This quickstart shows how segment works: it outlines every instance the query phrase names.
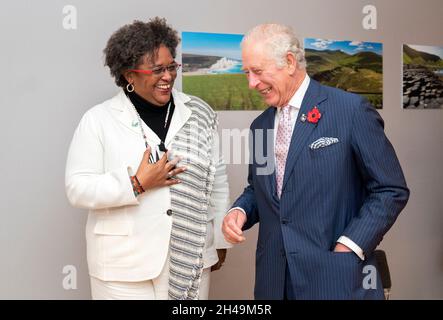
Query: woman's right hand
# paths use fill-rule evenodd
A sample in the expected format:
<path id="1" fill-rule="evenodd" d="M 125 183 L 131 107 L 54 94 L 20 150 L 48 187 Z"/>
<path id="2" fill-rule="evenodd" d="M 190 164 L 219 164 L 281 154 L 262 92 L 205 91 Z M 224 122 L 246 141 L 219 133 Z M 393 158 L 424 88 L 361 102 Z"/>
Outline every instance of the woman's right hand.
<path id="1" fill-rule="evenodd" d="M 173 178 L 176 175 L 185 171 L 187 167 L 183 167 L 175 168 L 176 164 L 182 159 L 179 157 L 174 157 L 174 159 L 170 161 L 167 161 L 168 157 L 168 152 L 165 152 L 163 156 L 160 160 L 155 163 L 149 163 L 151 149 L 148 147 L 144 153 L 144 154 L 138 169 L 137 168 L 136 176 L 145 191 L 158 187 L 168 186 L 180 183 L 180 180 Z"/>

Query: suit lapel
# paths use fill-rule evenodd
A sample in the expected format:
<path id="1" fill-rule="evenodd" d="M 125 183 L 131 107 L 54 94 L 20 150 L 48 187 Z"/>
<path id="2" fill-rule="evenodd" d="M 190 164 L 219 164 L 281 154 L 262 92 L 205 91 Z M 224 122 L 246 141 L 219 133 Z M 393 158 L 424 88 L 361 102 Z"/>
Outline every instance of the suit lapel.
<path id="1" fill-rule="evenodd" d="M 143 142 L 143 138 L 137 116 L 133 106 L 130 100 L 122 90 L 119 94 L 112 99 L 111 104 L 112 113 L 114 117 L 118 120 L 126 127 L 135 133 L 139 135 Z M 160 139 L 158 137 L 142 120 L 141 126 L 142 125 L 147 138 L 148 142 L 151 147 L 157 146 L 160 143 Z"/>
<path id="2" fill-rule="evenodd" d="M 267 166 L 273 168 L 275 168 L 274 143 L 274 135 L 276 134 L 274 126 L 275 126 L 275 114 L 277 109 L 271 106 L 267 117 L 265 118 L 263 138 L 263 150 L 266 150 L 266 156 L 268 161 Z M 265 180 L 266 182 L 266 187 L 271 195 L 274 197 L 276 196 L 276 174 L 275 169 L 271 171 L 273 173 L 268 174 Z M 270 141 L 268 141 L 267 136 L 267 130 L 272 130 L 273 132 L 270 138 Z"/>
<path id="3" fill-rule="evenodd" d="M 111 100 L 111 108 L 113 116 L 118 120 L 126 127 L 135 133 L 139 135 L 142 140 L 142 136 L 137 117 L 130 100 L 122 90 L 120 93 Z M 165 142 L 166 147 L 171 142 L 173 138 L 190 117 L 192 111 L 184 104 L 191 99 L 187 96 L 179 92 L 174 90 L 173 93 L 175 108 Z M 143 128 L 147 137 L 148 142 L 152 147 L 157 146 L 160 142 L 160 140 L 156 134 L 142 121 Z"/>
<path id="4" fill-rule="evenodd" d="M 306 145 L 309 138 L 316 128 L 318 124 L 311 123 L 307 121 L 301 122 L 300 119 L 303 114 L 307 116 L 309 111 L 315 106 L 317 106 L 323 118 L 325 111 L 319 104 L 323 101 L 327 99 L 326 95 L 322 92 L 320 84 L 311 78 L 309 86 L 305 95 L 296 121 L 291 140 L 286 163 L 285 172 L 282 190 L 284 189 L 291 173 L 302 151 L 306 149 Z"/>
<path id="5" fill-rule="evenodd" d="M 122 89 L 115 97 L 111 99 L 110 108 L 111 106 L 111 112 L 114 118 L 115 118 L 119 121 L 126 127 L 132 131 L 136 133 L 140 134 L 140 130 L 137 117 L 133 109 L 132 105 L 130 101 L 125 94 Z"/>

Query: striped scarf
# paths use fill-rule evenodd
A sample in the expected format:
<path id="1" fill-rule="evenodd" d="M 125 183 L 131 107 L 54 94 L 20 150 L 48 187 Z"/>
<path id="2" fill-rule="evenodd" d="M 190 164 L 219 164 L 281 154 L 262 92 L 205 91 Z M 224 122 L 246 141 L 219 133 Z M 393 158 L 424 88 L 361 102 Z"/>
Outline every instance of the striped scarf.
<path id="1" fill-rule="evenodd" d="M 217 126 L 216 114 L 205 102 L 195 97 L 191 97 L 191 101 L 185 104 L 191 109 L 192 113 L 186 124 L 180 130 L 177 134 L 171 148 L 174 154 L 184 157 L 180 164 L 186 166 L 187 170 L 180 174 L 181 183 L 170 187 L 171 197 L 171 208 L 173 212 L 172 227 L 170 245 L 169 299 L 176 300 L 197 300 L 199 295 L 199 288 L 203 267 L 203 251 L 206 237 L 207 215 L 210 196 L 214 180 L 215 168 L 212 159 L 213 134 Z"/>

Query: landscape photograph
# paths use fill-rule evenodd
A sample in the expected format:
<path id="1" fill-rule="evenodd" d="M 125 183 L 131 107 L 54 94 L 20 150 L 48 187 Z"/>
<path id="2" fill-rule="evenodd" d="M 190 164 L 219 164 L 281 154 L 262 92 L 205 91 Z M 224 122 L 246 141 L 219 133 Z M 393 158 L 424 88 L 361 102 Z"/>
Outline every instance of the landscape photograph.
<path id="1" fill-rule="evenodd" d="M 443 109 L 443 46 L 431 46 L 404 44 L 403 47 L 403 109 Z"/>
<path id="2" fill-rule="evenodd" d="M 245 74 L 241 71 L 242 66 L 240 45 L 243 35 L 235 34 L 205 33 L 201 32 L 182 32 L 182 84 L 183 92 L 200 97 L 208 103 L 215 110 L 264 110 L 266 106 L 257 92 L 249 89 L 247 80 Z"/>
<path id="3" fill-rule="evenodd" d="M 340 41 L 315 38 L 305 38 L 304 43 L 307 65 L 307 73 L 314 79 L 323 84 L 342 89 L 346 91 L 362 95 L 367 98 L 372 105 L 378 109 L 383 109 L 383 73 L 382 44 L 373 42 L 351 41 Z"/>

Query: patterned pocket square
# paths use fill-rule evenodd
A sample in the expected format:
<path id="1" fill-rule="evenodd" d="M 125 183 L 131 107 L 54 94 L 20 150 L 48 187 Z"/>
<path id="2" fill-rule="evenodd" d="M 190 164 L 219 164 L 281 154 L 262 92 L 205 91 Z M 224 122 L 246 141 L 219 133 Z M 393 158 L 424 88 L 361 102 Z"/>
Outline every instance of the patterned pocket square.
<path id="1" fill-rule="evenodd" d="M 338 138 L 326 137 L 321 137 L 309 145 L 309 147 L 312 151 L 313 150 L 325 147 L 339 142 Z"/>

